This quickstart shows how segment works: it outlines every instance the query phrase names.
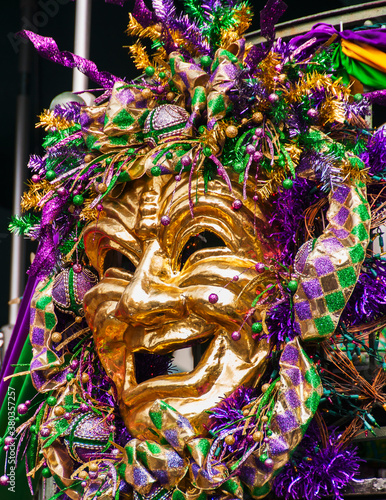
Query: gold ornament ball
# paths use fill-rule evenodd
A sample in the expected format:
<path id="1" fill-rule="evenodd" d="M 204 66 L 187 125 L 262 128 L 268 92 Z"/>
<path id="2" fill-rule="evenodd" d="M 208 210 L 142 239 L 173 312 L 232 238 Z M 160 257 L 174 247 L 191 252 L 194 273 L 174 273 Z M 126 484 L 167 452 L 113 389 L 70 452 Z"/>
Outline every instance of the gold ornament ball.
<path id="1" fill-rule="evenodd" d="M 235 439 L 233 435 L 229 435 L 225 437 L 225 443 L 229 446 L 231 446 L 235 444 Z"/>
<path id="2" fill-rule="evenodd" d="M 287 77 L 287 75 L 285 74 L 280 74 L 279 77 L 278 76 L 280 82 L 283 83 L 286 81 Z"/>
<path id="3" fill-rule="evenodd" d="M 247 122 L 248 124 L 248 119 L 247 118 L 243 118 L 241 121 L 241 122 L 244 126 Z"/>
<path id="4" fill-rule="evenodd" d="M 168 102 L 172 102 L 173 101 L 175 97 L 175 93 L 171 92 L 168 92 L 166 96 L 166 99 Z"/>
<path id="5" fill-rule="evenodd" d="M 236 126 L 231 125 L 226 128 L 225 132 L 228 138 L 235 138 L 238 134 L 238 130 Z"/>
<path id="6" fill-rule="evenodd" d="M 263 385 L 261 389 L 264 394 L 269 388 L 270 386 L 271 385 L 267 383 Z"/>
<path id="7" fill-rule="evenodd" d="M 263 121 L 263 114 L 260 112 L 256 112 L 252 114 L 252 119 L 254 123 L 259 124 Z"/>
<path id="8" fill-rule="evenodd" d="M 244 416 L 248 416 L 249 414 L 249 410 L 247 409 L 245 410 L 243 410 L 243 414 Z"/>
<path id="9" fill-rule="evenodd" d="M 99 468 L 98 464 L 95 463 L 91 463 L 89 467 L 89 470 L 93 472 L 96 472 L 100 469 Z"/>
<path id="10" fill-rule="evenodd" d="M 262 422 L 267 422 L 268 420 L 268 418 L 265 414 L 261 419 Z"/>
<path id="11" fill-rule="evenodd" d="M 252 436 L 254 441 L 257 442 L 261 441 L 263 436 L 263 433 L 260 431 L 255 431 Z"/>
<path id="12" fill-rule="evenodd" d="M 79 472 L 78 477 L 81 479 L 88 479 L 88 475 L 86 471 L 85 470 L 81 470 L 83 471 Z"/>
<path id="13" fill-rule="evenodd" d="M 150 89 L 146 88 L 142 90 L 142 96 L 146 99 L 150 99 L 153 95 L 152 91 Z"/>
<path id="14" fill-rule="evenodd" d="M 107 191 L 107 185 L 104 183 L 99 183 L 97 187 L 98 191 L 103 194 L 104 193 Z"/>
<path id="15" fill-rule="evenodd" d="M 54 410 L 54 414 L 57 416 L 61 416 L 65 414 L 66 410 L 61 406 L 56 406 Z"/>
<path id="16" fill-rule="evenodd" d="M 53 342 L 57 343 L 61 341 L 62 340 L 62 336 L 61 333 L 57 332 L 53 332 L 55 333 L 52 333 L 51 338 Z"/>
<path id="17" fill-rule="evenodd" d="M 81 378 L 82 382 L 83 383 L 87 383 L 89 380 L 89 375 L 87 373 L 83 373 Z"/>
<path id="18" fill-rule="evenodd" d="M 87 154 L 84 159 L 84 162 L 87 163 L 91 162 L 94 158 L 93 155 L 89 154 Z"/>
<path id="19" fill-rule="evenodd" d="M 81 316 L 76 316 L 75 318 L 75 322 L 77 323 L 81 323 L 83 319 Z"/>

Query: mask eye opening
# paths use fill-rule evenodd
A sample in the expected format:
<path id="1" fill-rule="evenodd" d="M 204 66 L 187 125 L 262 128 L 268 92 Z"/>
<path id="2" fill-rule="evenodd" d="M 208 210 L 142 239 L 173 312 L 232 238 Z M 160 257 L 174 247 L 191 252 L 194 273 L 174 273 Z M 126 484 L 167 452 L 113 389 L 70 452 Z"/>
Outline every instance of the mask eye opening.
<path id="1" fill-rule="evenodd" d="M 180 253 L 178 261 L 179 265 L 178 266 L 180 272 L 189 258 L 191 256 L 198 251 L 208 248 L 213 248 L 226 247 L 226 245 L 222 238 L 213 232 L 207 230 L 190 237 Z"/>
<path id="2" fill-rule="evenodd" d="M 103 274 L 110 268 L 116 268 L 123 269 L 133 274 L 135 273 L 136 267 L 130 259 L 125 255 L 117 250 L 111 249 L 106 253 L 103 264 Z"/>

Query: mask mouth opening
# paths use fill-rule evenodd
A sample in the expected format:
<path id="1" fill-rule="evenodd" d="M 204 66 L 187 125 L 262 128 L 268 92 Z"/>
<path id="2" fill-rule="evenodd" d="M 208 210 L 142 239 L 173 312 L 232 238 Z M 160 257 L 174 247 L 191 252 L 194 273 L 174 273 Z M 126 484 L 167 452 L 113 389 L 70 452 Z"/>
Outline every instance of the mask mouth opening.
<path id="1" fill-rule="evenodd" d="M 205 354 L 213 339 L 213 334 L 201 342 L 198 341 L 190 346 L 184 346 L 172 352 L 164 354 L 155 354 L 147 352 L 134 352 L 135 370 L 135 376 L 138 384 L 159 376 L 176 373 L 190 372 L 196 368 Z"/>

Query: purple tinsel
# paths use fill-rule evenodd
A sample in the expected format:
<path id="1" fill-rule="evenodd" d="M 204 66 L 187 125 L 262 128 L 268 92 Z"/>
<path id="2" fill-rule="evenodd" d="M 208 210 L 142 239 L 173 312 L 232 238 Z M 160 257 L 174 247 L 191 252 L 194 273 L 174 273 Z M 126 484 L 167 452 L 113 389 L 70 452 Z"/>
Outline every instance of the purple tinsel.
<path id="1" fill-rule="evenodd" d="M 386 314 L 386 261 L 374 258 L 365 261 L 363 266 L 367 269 L 361 273 L 353 292 L 342 314 L 341 319 L 346 325 L 355 325 L 372 322 Z"/>
<path id="2" fill-rule="evenodd" d="M 184 38 L 190 42 L 201 55 L 210 55 L 211 53 L 210 47 L 208 42 L 203 37 L 200 29 L 197 24 L 193 21 L 186 15 L 181 15 L 174 18 L 169 19 L 168 23 L 168 27 L 179 31 L 184 34 Z"/>
<path id="3" fill-rule="evenodd" d="M 297 234 L 300 224 L 303 219 L 304 210 L 314 203 L 319 199 L 320 194 L 311 194 L 310 191 L 315 184 L 308 180 L 297 177 L 293 182 L 293 187 L 289 190 L 281 189 L 273 199 L 273 214 L 268 223 L 276 229 L 270 235 L 280 244 L 281 254 L 281 260 L 284 265 L 292 265 L 300 242 L 305 240 L 301 231 Z"/>
<path id="4" fill-rule="evenodd" d="M 268 338 L 273 339 L 275 343 L 280 343 L 286 341 L 286 339 L 293 340 L 298 334 L 294 327 L 294 314 L 293 309 L 291 306 L 289 298 L 287 298 L 279 301 L 271 307 L 268 313 L 266 322 L 269 333 Z M 264 336 L 260 337 L 264 339 Z"/>
<path id="5" fill-rule="evenodd" d="M 385 171 L 386 159 L 386 130 L 384 127 L 380 127 L 369 139 L 367 145 L 367 150 L 360 155 L 360 159 L 365 163 L 365 165 L 369 170 L 368 174 L 373 175 Z"/>
<path id="6" fill-rule="evenodd" d="M 81 104 L 77 102 L 70 102 L 62 105 L 60 104 L 56 105 L 53 111 L 54 116 L 58 117 L 62 117 L 68 121 L 72 121 L 78 123 L 79 123 L 80 119 L 80 112 Z"/>
<path id="7" fill-rule="evenodd" d="M 338 158 L 332 153 L 323 153 L 313 150 L 311 150 L 302 156 L 299 162 L 298 169 L 298 173 L 307 170 L 313 170 L 315 174 L 316 180 L 322 184 L 320 190 L 326 193 L 332 190 L 334 191 L 343 181 L 341 170 L 339 166 L 340 162 Z"/>
<path id="8" fill-rule="evenodd" d="M 334 432 L 330 435 L 326 447 L 322 447 L 316 431 L 310 430 L 306 434 L 303 440 L 291 458 L 274 480 L 272 489 L 278 498 L 288 500 L 315 500 L 332 494 L 335 500 L 343 500 L 341 492 L 354 478 L 357 474 L 360 466 L 356 448 L 350 447 L 343 449 L 337 444 L 337 438 Z"/>

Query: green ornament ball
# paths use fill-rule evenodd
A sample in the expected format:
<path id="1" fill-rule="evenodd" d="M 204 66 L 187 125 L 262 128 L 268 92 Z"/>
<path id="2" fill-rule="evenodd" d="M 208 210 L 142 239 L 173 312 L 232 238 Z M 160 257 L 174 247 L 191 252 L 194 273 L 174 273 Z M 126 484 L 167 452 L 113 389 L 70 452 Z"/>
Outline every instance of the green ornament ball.
<path id="1" fill-rule="evenodd" d="M 151 66 L 147 66 L 149 67 L 146 67 L 145 72 L 148 77 L 152 77 L 153 76 L 155 72 L 155 68 Z"/>
<path id="2" fill-rule="evenodd" d="M 233 55 L 234 56 L 230 56 L 230 58 L 229 58 L 232 63 L 237 63 L 238 61 L 238 60 L 237 56 Z"/>
<path id="3" fill-rule="evenodd" d="M 252 332 L 255 333 L 261 333 L 263 329 L 263 327 L 262 323 L 258 322 L 256 322 L 252 324 Z"/>
<path id="4" fill-rule="evenodd" d="M 130 176 L 127 171 L 121 171 L 118 177 L 118 182 L 128 182 L 130 180 Z"/>
<path id="5" fill-rule="evenodd" d="M 259 458 L 261 462 L 265 462 L 269 457 L 268 453 L 265 452 L 261 454 Z"/>
<path id="6" fill-rule="evenodd" d="M 268 436 L 271 436 L 273 433 L 274 432 L 270 429 L 269 428 L 266 432 L 267 437 Z"/>
<path id="7" fill-rule="evenodd" d="M 160 176 L 161 172 L 161 168 L 159 166 L 155 166 L 151 168 L 151 174 L 155 177 Z"/>
<path id="8" fill-rule="evenodd" d="M 295 280 L 290 280 L 287 285 L 288 290 L 292 292 L 292 293 L 296 292 L 296 291 L 298 287 L 298 282 Z"/>
<path id="9" fill-rule="evenodd" d="M 284 189 L 288 190 L 292 188 L 293 187 L 293 183 L 292 179 L 291 179 L 288 178 L 284 180 L 282 184 Z"/>
<path id="10" fill-rule="evenodd" d="M 74 378 L 74 374 L 72 373 L 68 373 L 66 376 L 67 381 L 69 382 Z"/>
<path id="11" fill-rule="evenodd" d="M 30 428 L 30 432 L 32 433 L 36 433 L 36 425 L 31 425 Z"/>
<path id="12" fill-rule="evenodd" d="M 167 160 L 168 159 L 172 159 L 173 157 L 173 153 L 171 152 L 167 152 L 165 156 Z"/>
<path id="13" fill-rule="evenodd" d="M 284 159 L 280 158 L 278 161 L 278 165 L 282 168 L 285 167 L 286 163 Z"/>
<path id="14" fill-rule="evenodd" d="M 135 154 L 135 150 L 134 148 L 130 148 L 127 150 L 127 154 L 130 155 L 131 155 Z"/>
<path id="15" fill-rule="evenodd" d="M 360 93 L 358 93 L 354 95 L 354 101 L 357 102 L 361 102 L 363 99 L 363 95 Z"/>
<path id="16" fill-rule="evenodd" d="M 166 76 L 165 71 L 164 73 L 163 71 L 159 73 L 159 77 L 162 79 L 164 79 Z"/>
<path id="17" fill-rule="evenodd" d="M 72 200 L 74 205 L 79 206 L 83 204 L 84 200 L 83 196 L 79 195 L 75 195 Z"/>
<path id="18" fill-rule="evenodd" d="M 200 62 L 202 67 L 207 67 L 211 65 L 211 60 L 210 56 L 205 55 L 207 56 L 201 56 Z"/>
<path id="19" fill-rule="evenodd" d="M 201 134 L 205 133 L 207 129 L 206 128 L 206 127 L 202 125 L 198 128 L 198 132 Z"/>
<path id="20" fill-rule="evenodd" d="M 56 174 L 55 171 L 51 170 L 48 170 L 46 173 L 46 179 L 49 181 L 51 181 L 55 179 L 56 178 Z"/>
<path id="21" fill-rule="evenodd" d="M 56 398 L 53 396 L 49 396 L 47 399 L 47 404 L 50 406 L 55 406 L 57 402 L 57 398 Z"/>
<path id="22" fill-rule="evenodd" d="M 210 147 L 209 146 L 205 146 L 203 149 L 203 152 L 205 156 L 210 157 L 212 155 L 212 151 Z"/>
<path id="23" fill-rule="evenodd" d="M 49 468 L 48 467 L 44 467 L 41 472 L 42 476 L 45 478 L 49 478 L 51 477 L 51 473 Z"/>

